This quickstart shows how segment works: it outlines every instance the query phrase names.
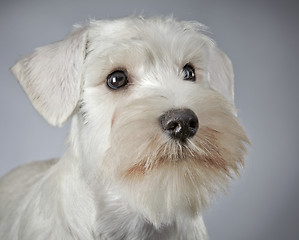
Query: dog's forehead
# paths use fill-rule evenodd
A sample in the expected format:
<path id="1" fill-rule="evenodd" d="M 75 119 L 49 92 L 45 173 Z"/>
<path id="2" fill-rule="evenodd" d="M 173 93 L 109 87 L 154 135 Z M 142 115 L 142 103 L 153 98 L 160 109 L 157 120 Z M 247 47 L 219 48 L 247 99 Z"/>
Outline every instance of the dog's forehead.
<path id="1" fill-rule="evenodd" d="M 113 53 L 118 52 L 119 54 L 123 51 L 130 52 L 136 51 L 145 53 L 151 57 L 155 56 L 160 59 L 164 59 L 168 56 L 172 60 L 178 59 L 179 60 L 191 58 L 195 55 L 199 55 L 206 45 L 211 44 L 211 39 L 199 32 L 205 28 L 197 23 L 176 21 L 170 18 L 166 19 L 155 18 L 151 19 L 133 18 L 128 18 L 124 19 L 111 21 L 95 21 L 90 24 L 89 39 L 89 46 L 91 51 L 95 51 L 97 54 L 108 55 L 109 53 L 112 58 Z"/>
<path id="2" fill-rule="evenodd" d="M 116 39 L 117 37 L 122 39 L 139 38 L 143 39 L 146 38 L 150 39 L 153 37 L 157 38 L 162 33 L 166 38 L 169 34 L 173 34 L 190 37 L 191 33 L 195 37 L 194 33 L 198 33 L 205 30 L 205 26 L 199 23 L 195 22 L 181 21 L 177 21 L 171 18 L 151 18 L 147 19 L 137 18 L 126 18 L 110 21 L 94 21 L 90 23 L 91 30 L 93 30 L 94 38 L 96 35 L 107 38 L 112 38 Z"/>

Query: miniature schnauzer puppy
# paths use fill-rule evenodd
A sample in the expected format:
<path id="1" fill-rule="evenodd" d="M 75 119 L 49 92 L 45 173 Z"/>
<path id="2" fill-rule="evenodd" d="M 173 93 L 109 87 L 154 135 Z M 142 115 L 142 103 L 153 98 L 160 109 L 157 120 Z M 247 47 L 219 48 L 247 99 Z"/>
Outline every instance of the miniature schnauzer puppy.
<path id="1" fill-rule="evenodd" d="M 248 139 L 237 118 L 234 103 L 232 64 L 229 59 L 205 33 L 206 28 L 197 22 L 177 21 L 172 18 L 147 18 L 130 17 L 122 19 L 107 21 L 92 21 L 84 26 L 77 26 L 64 40 L 39 48 L 15 64 L 12 71 L 21 84 L 33 105 L 49 124 L 60 127 L 72 116 L 72 122 L 66 153 L 59 159 L 32 163 L 13 170 L 0 180 L 0 239 L 11 240 L 158 240 L 195 240 L 208 238 L 201 212 L 208 206 L 210 197 L 217 191 L 226 189 L 231 178 L 237 175 L 244 162 Z"/>

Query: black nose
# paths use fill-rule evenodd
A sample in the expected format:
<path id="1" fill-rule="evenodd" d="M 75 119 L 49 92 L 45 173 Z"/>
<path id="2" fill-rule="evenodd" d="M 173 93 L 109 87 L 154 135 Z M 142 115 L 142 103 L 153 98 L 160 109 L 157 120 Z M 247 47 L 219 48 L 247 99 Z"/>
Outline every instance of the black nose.
<path id="1" fill-rule="evenodd" d="M 166 112 L 162 115 L 161 115 L 159 119 L 162 127 L 165 132 L 174 139 L 176 139 L 181 141 L 185 141 L 186 139 L 191 137 L 195 135 L 197 131 L 198 127 L 198 119 L 196 115 L 192 110 L 188 109 L 173 109 Z"/>

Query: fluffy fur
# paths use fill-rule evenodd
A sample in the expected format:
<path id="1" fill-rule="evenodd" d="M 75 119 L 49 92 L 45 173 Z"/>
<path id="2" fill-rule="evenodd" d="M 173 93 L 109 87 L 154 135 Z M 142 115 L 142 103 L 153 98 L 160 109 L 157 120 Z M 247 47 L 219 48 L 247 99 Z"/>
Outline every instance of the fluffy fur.
<path id="1" fill-rule="evenodd" d="M 170 18 L 127 18 L 111 21 L 93 21 L 82 27 L 78 27 L 64 40 L 38 49 L 33 53 L 19 61 L 12 69 L 35 107 L 51 125 L 60 126 L 72 116 L 72 124 L 68 140 L 68 149 L 60 159 L 34 163 L 15 169 L 0 180 L 0 239 L 13 240 L 73 239 L 82 240 L 99 239 L 103 240 L 178 239 L 208 239 L 201 213 L 209 203 L 210 196 L 219 190 L 226 190 L 230 179 L 244 163 L 245 144 L 248 139 L 236 116 L 233 97 L 233 73 L 230 60 L 204 32 L 205 26 L 194 22 L 180 22 Z M 159 117 L 168 109 L 190 108 L 199 119 L 199 128 L 195 136 L 182 143 L 171 138 L 161 128 Z M 130 81 L 123 89 L 111 90 L 106 84 L 107 75 L 116 70 L 125 70 Z M 196 73 L 196 82 L 185 81 L 182 69 L 187 64 L 192 64 Z"/>

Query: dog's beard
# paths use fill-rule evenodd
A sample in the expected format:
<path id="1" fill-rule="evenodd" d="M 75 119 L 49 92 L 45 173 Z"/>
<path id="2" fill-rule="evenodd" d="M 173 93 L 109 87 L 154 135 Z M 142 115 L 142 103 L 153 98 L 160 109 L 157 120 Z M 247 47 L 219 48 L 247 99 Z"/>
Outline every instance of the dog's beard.
<path id="1" fill-rule="evenodd" d="M 121 111 L 120 118 L 116 117 L 112 131 L 111 146 L 108 150 L 104 161 L 105 169 L 109 169 L 107 177 L 117 184 L 124 197 L 128 200 L 132 207 L 157 226 L 170 223 L 177 218 L 187 215 L 195 217 L 209 202 L 210 195 L 217 191 L 226 189 L 230 178 L 239 173 L 239 167 L 243 165 L 243 157 L 246 150 L 244 144 L 248 140 L 244 131 L 234 115 L 230 105 L 222 101 L 222 97 L 217 97 L 218 101 L 205 100 L 205 107 L 194 106 L 192 110 L 196 113 L 199 119 L 199 129 L 195 136 L 184 143 L 171 139 L 167 134 L 163 132 L 158 120 L 159 114 L 162 114 L 158 106 L 150 101 L 138 102 L 125 107 L 126 111 Z M 145 110 L 141 114 L 137 112 L 141 109 Z M 209 102 L 214 104 L 209 106 Z"/>

